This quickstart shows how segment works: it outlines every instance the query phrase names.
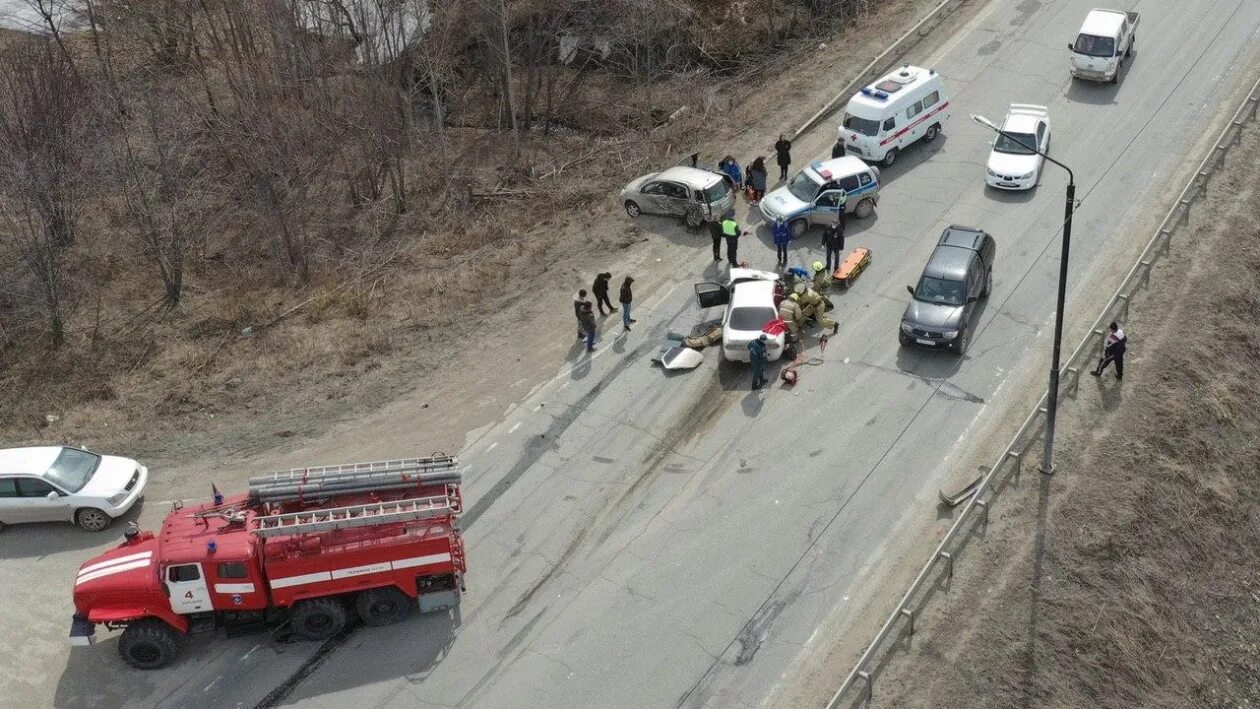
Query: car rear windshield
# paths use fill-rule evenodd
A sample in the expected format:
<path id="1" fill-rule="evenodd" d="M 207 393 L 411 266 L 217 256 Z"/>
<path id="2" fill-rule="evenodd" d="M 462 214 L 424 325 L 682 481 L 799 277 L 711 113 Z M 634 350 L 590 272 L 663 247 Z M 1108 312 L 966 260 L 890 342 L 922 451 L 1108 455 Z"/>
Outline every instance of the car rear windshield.
<path id="1" fill-rule="evenodd" d="M 71 492 L 77 492 L 85 486 L 100 463 L 100 456 L 90 452 L 73 448 L 63 448 L 60 454 L 45 474 L 46 479 Z"/>
<path id="2" fill-rule="evenodd" d="M 804 202 L 812 202 L 814 198 L 818 193 L 820 185 L 816 182 L 803 171 L 795 176 L 788 184 L 789 191 L 798 199 Z"/>
<path id="3" fill-rule="evenodd" d="M 1114 57 L 1115 41 L 1112 37 L 1103 37 L 1086 34 L 1079 34 L 1073 48 L 1074 51 L 1081 54 L 1098 57 Z"/>
<path id="4" fill-rule="evenodd" d="M 874 136 L 879 134 L 880 121 L 858 117 L 851 114 L 846 114 L 843 123 L 845 129 L 869 136 Z"/>
<path id="5" fill-rule="evenodd" d="M 747 306 L 734 308 L 728 321 L 727 326 L 730 330 L 749 331 L 760 330 L 763 326 L 777 317 L 775 309 L 771 307 L 757 306 Z"/>
<path id="6" fill-rule="evenodd" d="M 722 201 L 730 192 L 730 187 L 725 179 L 723 179 L 704 190 L 704 196 L 708 203 L 712 204 Z"/>
<path id="7" fill-rule="evenodd" d="M 963 282 L 924 276 L 921 280 L 915 293 L 915 299 L 922 301 L 947 305 L 962 305 L 965 301 L 965 286 Z"/>
<path id="8" fill-rule="evenodd" d="M 1002 132 L 998 137 L 994 145 L 994 150 L 997 152 L 1022 155 L 1030 155 L 1036 152 L 1027 146 L 1036 146 L 1036 137 L 1031 134 Z"/>

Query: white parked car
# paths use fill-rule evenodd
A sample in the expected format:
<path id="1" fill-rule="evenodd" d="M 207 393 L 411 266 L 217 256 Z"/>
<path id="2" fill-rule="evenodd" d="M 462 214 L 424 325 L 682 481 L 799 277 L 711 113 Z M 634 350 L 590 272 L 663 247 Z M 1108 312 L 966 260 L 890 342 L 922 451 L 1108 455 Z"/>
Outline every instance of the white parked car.
<path id="1" fill-rule="evenodd" d="M 81 448 L 46 446 L 6 449 L 0 450 L 0 526 L 22 522 L 69 521 L 88 531 L 103 531 L 116 518 L 125 514 L 143 494 L 148 478 L 147 468 L 133 459 L 98 454 Z"/>
<path id="2" fill-rule="evenodd" d="M 1043 157 L 1030 148 L 1034 147 L 1043 153 L 1047 152 L 1051 135 L 1048 112 L 1045 106 L 1023 104 L 1012 104 L 1005 119 L 1000 127 L 1003 134 L 999 134 L 993 144 L 986 168 L 986 183 L 991 187 L 1008 190 L 1026 190 L 1035 187 L 1039 181 L 1044 162 Z"/>
<path id="3" fill-rule="evenodd" d="M 743 268 L 731 268 L 727 285 L 711 282 L 695 284 L 697 301 L 701 309 L 725 305 L 726 309 L 723 319 L 722 354 L 726 360 L 749 362 L 748 344 L 762 335 L 764 325 L 778 318 L 778 312 L 774 300 L 774 286 L 779 277 L 777 273 Z M 785 335 L 781 333 L 776 335 L 767 335 L 766 361 L 777 361 L 783 355 Z"/>

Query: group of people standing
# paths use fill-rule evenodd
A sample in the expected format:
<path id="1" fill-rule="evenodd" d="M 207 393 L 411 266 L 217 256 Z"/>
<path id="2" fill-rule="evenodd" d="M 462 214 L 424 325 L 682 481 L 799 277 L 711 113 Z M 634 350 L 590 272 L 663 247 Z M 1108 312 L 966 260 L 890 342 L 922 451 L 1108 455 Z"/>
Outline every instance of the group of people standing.
<path id="1" fill-rule="evenodd" d="M 718 164 L 719 171 L 726 176 L 733 190 L 744 190 L 750 204 L 756 206 L 768 191 L 768 170 L 765 163 L 765 157 L 759 156 L 752 161 L 745 175 L 740 165 L 733 156 L 727 155 Z M 791 152 L 792 143 L 782 133 L 774 145 L 776 163 L 780 170 L 779 181 L 786 181 L 791 162 Z"/>
<path id="2" fill-rule="evenodd" d="M 612 275 L 609 271 L 597 274 L 591 288 L 591 293 L 596 299 L 593 305 L 586 289 L 580 289 L 574 296 L 574 311 L 578 326 L 577 333 L 577 340 L 585 339 L 587 352 L 594 352 L 597 327 L 594 308 L 598 306 L 599 315 L 603 316 L 618 312 L 618 308 L 614 307 L 609 299 L 610 283 Z M 628 275 L 623 279 L 619 294 L 624 332 L 631 332 L 631 324 L 638 322 L 632 316 L 633 295 L 632 288 L 635 279 Z"/>

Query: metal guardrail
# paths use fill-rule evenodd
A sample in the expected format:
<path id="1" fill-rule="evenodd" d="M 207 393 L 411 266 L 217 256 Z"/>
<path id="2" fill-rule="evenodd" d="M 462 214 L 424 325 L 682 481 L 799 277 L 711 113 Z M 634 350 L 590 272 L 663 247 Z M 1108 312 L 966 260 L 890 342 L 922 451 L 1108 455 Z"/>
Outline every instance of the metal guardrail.
<path id="1" fill-rule="evenodd" d="M 855 704 L 867 704 L 872 700 L 875 676 L 870 662 L 887 644 L 902 617 L 908 621 L 905 627 L 910 635 L 914 632 L 915 601 L 940 561 L 946 562 L 948 576 L 952 578 L 955 555 L 963 549 L 975 526 L 973 512 L 981 511 L 983 523 L 987 525 L 989 508 L 1014 473 L 1017 481 L 1025 453 L 1042 432 L 1048 394 L 1044 394 L 990 470 L 977 484 L 967 503 L 920 572 L 828 703 L 826 709 L 837 709 L 855 687 L 857 680 L 862 680 L 864 692 L 853 700 Z M 1204 194 L 1209 180 L 1220 167 L 1229 148 L 1238 142 L 1245 122 L 1256 118 L 1260 100 L 1260 80 L 1257 80 L 1220 134 L 1139 256 L 1080 344 L 1067 360 L 1064 372 L 1073 376 L 1072 390 L 1079 384 L 1082 358 L 1100 350 L 1104 324 L 1117 317 L 1114 313 L 1121 312 L 1120 320 L 1127 318 L 1130 301 L 1137 290 L 1148 285 L 1153 259 L 1167 251 L 1174 232 L 1187 223 L 1191 204 Z M 921 600 L 926 604 L 928 593 Z"/>
<path id="2" fill-rule="evenodd" d="M 947 7 L 951 11 L 968 0 L 943 0 L 917 23 L 902 35 L 867 65 L 834 97 L 792 134 L 791 139 L 796 140 L 800 135 L 813 128 L 818 122 L 834 112 L 841 101 L 850 98 L 859 87 L 887 68 L 889 58 L 917 43 L 931 28 L 927 27 L 928 23 L 942 19 L 949 13 L 943 12 Z"/>

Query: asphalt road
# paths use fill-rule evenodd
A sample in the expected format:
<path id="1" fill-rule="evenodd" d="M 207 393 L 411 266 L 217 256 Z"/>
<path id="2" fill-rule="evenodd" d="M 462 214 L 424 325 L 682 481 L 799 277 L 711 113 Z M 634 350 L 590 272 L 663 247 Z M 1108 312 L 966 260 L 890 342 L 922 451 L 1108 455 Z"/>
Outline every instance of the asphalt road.
<path id="1" fill-rule="evenodd" d="M 1136 230 L 1185 159 L 1260 46 L 1260 4 L 1247 0 L 1141 2 L 1137 48 L 1118 85 L 1073 84 L 1066 73 L 1066 47 L 1093 1 L 996 0 L 931 59 L 953 92 L 953 118 L 935 144 L 909 149 L 885 175 L 878 216 L 850 223 L 848 246 L 872 247 L 875 261 L 850 292 L 836 296 L 841 331 L 795 389 L 750 393 L 746 368 L 708 362 L 695 372 L 666 375 L 648 361 L 667 330 L 686 330 L 705 317 L 692 302 L 688 272 L 714 276 L 706 239 L 680 236 L 666 220 L 644 222 L 663 237 L 704 244 L 679 269 L 679 286 L 641 305 L 634 336 L 606 341 L 594 358 L 580 357 L 524 399 L 465 449 L 469 586 L 460 615 L 417 618 L 389 628 L 358 630 L 336 645 L 282 644 L 263 637 L 193 642 L 177 669 L 155 673 L 130 672 L 117 661 L 113 640 L 72 652 L 60 645 L 70 611 L 56 604 L 0 621 L 5 635 L 34 637 L 26 659 L 4 656 L 11 673 L 31 661 L 27 677 L 6 681 L 3 703 L 19 707 L 22 687 L 55 683 L 56 706 L 254 706 L 269 694 L 275 705 L 313 707 L 757 707 L 804 653 L 820 623 L 872 590 L 863 585 L 907 513 L 921 508 L 946 476 L 957 447 L 993 410 L 1012 371 L 1028 364 L 1033 347 L 1044 347 L 1052 317 L 1064 175 L 1048 166 L 1041 186 L 1027 195 L 997 194 L 982 187 L 990 133 L 965 118 L 975 112 L 1000 121 L 1009 102 L 1047 104 L 1053 123 L 1052 155 L 1075 168 L 1079 190 L 1071 273 L 1074 295 L 1122 239 L 1146 238 Z M 911 284 L 945 224 L 982 225 L 999 240 L 995 287 L 966 358 L 898 348 L 895 330 Z M 38 531 L 10 530 L 0 541 L 0 581 L 6 588 L 38 578 L 60 585 L 86 553 L 84 548 L 43 547 Z M 826 127 L 798 143 L 797 158 L 821 155 L 834 133 Z M 755 265 L 771 263 L 767 233 L 740 247 Z M 793 247 L 798 262 L 814 261 L 819 233 L 813 231 Z"/>

